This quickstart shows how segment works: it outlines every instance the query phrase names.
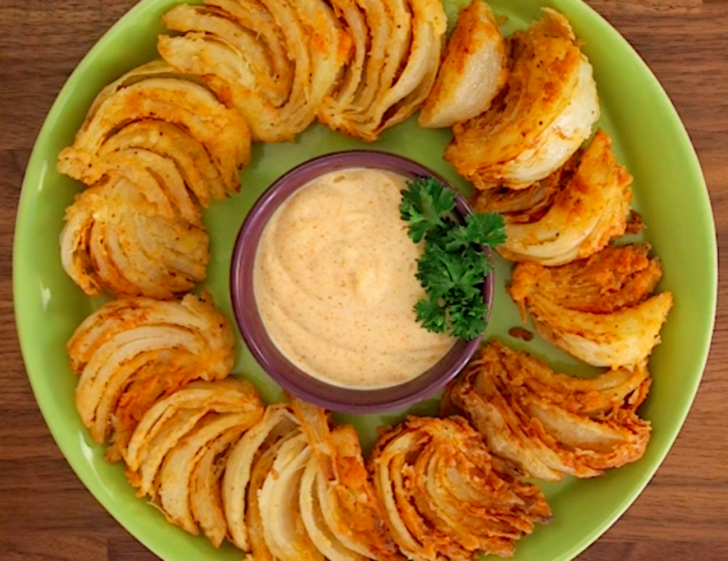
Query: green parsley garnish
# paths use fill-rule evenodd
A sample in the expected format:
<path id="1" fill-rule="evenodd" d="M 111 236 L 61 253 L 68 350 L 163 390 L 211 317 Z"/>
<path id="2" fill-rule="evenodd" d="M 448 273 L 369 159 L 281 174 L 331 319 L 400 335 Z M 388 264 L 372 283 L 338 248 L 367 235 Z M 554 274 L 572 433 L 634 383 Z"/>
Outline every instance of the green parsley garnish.
<path id="1" fill-rule="evenodd" d="M 503 218 L 497 213 L 474 214 L 466 216 L 464 225 L 456 220 L 453 213 L 455 206 L 455 194 L 434 178 L 418 178 L 407 183 L 407 190 L 402 191 L 401 218 L 409 223 L 409 236 L 416 244 L 425 239 L 425 251 L 418 261 L 417 277 L 427 293 L 427 299 L 420 300 L 414 307 L 417 319 L 425 329 L 438 333 L 447 333 L 464 340 L 474 339 L 485 330 L 487 308 L 482 296 L 484 278 L 493 269 L 487 256 L 483 251 L 483 247 L 495 248 L 506 240 Z"/>

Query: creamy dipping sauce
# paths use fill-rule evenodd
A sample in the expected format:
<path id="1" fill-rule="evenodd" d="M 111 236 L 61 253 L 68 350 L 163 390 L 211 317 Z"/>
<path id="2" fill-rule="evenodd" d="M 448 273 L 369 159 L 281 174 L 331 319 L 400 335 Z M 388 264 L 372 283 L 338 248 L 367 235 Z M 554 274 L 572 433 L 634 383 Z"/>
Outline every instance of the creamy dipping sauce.
<path id="1" fill-rule="evenodd" d="M 360 389 L 372 389 L 394 386 L 415 378 L 437 363 L 454 345 L 455 339 L 447 335 L 431 333 L 418 325 L 413 307 L 426 294 L 416 277 L 417 261 L 424 249 L 423 244 L 414 244 L 407 234 L 407 225 L 400 217 L 401 191 L 406 188 L 406 178 L 381 170 L 353 168 L 323 175 L 301 188 L 278 208 L 264 230 L 257 252 L 254 269 L 254 294 L 264 324 L 275 345 L 293 363 L 311 376 L 337 386 Z"/>

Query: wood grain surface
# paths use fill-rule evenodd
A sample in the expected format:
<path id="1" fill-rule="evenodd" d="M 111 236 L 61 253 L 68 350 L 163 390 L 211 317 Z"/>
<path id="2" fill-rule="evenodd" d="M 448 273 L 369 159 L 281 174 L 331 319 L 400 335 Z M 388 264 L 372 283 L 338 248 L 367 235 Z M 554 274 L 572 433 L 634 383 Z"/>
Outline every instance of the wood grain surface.
<path id="1" fill-rule="evenodd" d="M 155 558 L 108 515 L 75 476 L 54 443 L 39 412 L 27 380 L 15 332 L 11 289 L 13 228 L 22 179 L 35 138 L 56 94 L 81 58 L 98 39 L 133 4 L 135 0 L 0 0 L 0 561 L 151 561 Z M 710 360 L 696 402 L 673 450 L 643 494 L 611 530 L 579 557 L 579 561 L 728 560 L 728 443 L 726 425 L 728 417 L 728 326 L 726 322 L 726 298 L 721 298 Z M 706 176 L 716 220 L 721 264 L 728 263 L 728 126 L 728 0 L 590 0 L 590 4 L 601 13 L 629 40 L 661 80 L 683 119 L 698 152 Z M 720 280 L 720 296 L 728 295 L 728 274 Z"/>

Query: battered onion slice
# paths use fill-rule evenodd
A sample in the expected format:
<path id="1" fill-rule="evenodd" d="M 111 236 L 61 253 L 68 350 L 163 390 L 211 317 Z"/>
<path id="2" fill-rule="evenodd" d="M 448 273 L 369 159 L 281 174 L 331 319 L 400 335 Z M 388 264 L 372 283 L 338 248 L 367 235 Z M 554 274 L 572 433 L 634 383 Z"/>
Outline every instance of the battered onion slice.
<path id="1" fill-rule="evenodd" d="M 600 129 L 586 150 L 542 182 L 522 191 L 492 189 L 476 193 L 474 205 L 479 212 L 501 211 L 505 219 L 507 238 L 497 251 L 505 258 L 512 261 L 530 261 L 548 266 L 553 266 L 588 257 L 606 247 L 610 240 L 625 234 L 632 198 L 631 185 L 632 177 L 617 161 L 611 149 L 611 138 Z M 545 205 L 540 204 L 547 195 L 549 200 Z"/>
<path id="2" fill-rule="evenodd" d="M 117 152 L 133 149 L 141 149 L 158 154 L 174 161 L 186 185 L 201 206 L 208 207 L 211 198 L 220 199 L 225 198 L 226 188 L 219 171 L 217 170 L 204 146 L 180 127 L 167 122 L 151 119 L 144 119 L 129 124 L 107 139 L 99 150 L 99 160 L 80 179 L 85 183 L 91 185 L 97 182 L 105 172 L 104 168 L 98 164 L 112 157 Z"/>
<path id="3" fill-rule="evenodd" d="M 264 69 L 260 62 L 268 60 L 265 37 L 258 38 L 258 30 L 254 27 L 246 28 L 255 22 L 251 16 L 235 18 L 239 11 L 227 12 L 219 2 L 216 6 L 176 6 L 162 18 L 169 29 L 184 34 L 176 37 L 159 36 L 158 49 L 163 58 L 181 72 L 200 76 L 219 98 L 237 109 L 250 125 L 254 139 L 266 142 L 290 140 L 311 123 L 317 106 L 333 87 L 348 56 L 350 40 L 327 4 L 321 0 L 269 1 L 265 0 L 260 3 L 246 2 L 247 11 L 258 11 L 258 19 L 272 19 L 293 61 L 293 74 L 289 92 L 279 87 L 275 76 L 271 75 L 272 65 Z"/>
<path id="4" fill-rule="evenodd" d="M 246 417 L 241 424 L 248 427 L 260 420 L 263 414 L 263 406 L 257 393 L 249 382 L 235 378 L 229 378 L 225 380 L 208 382 L 201 381 L 193 382 L 181 389 L 159 400 L 145 412 L 134 430 L 122 454 L 127 466 L 126 474 L 141 496 L 147 495 L 153 498 L 157 495 L 159 483 L 159 471 L 168 453 L 194 431 L 200 422 L 209 417 L 211 413 L 220 414 L 234 413 Z"/>
<path id="5" fill-rule="evenodd" d="M 102 307 L 81 323 L 67 344 L 72 370 L 81 375 L 76 391 L 76 405 L 80 416 L 95 442 L 102 443 L 110 431 L 115 431 L 114 445 L 123 450 L 139 419 L 159 396 L 169 394 L 193 379 L 219 380 L 228 376 L 234 363 L 234 336 L 229 322 L 208 300 L 187 294 L 181 301 L 162 302 L 146 298 L 129 298 L 116 300 Z"/>
<path id="6" fill-rule="evenodd" d="M 208 484 L 214 489 L 219 485 L 219 471 L 204 475 L 205 466 L 200 464 L 205 457 L 220 450 L 223 457 L 230 445 L 238 440 L 241 434 L 258 420 L 262 411 L 262 405 L 258 402 L 258 407 L 245 412 L 221 414 L 212 413 L 205 416 L 167 453 L 157 477 L 159 482 L 157 496 L 158 504 L 168 520 L 194 535 L 199 533 L 198 522 L 202 522 L 203 530 L 213 544 L 219 546 L 227 533 L 227 527 L 222 513 L 223 505 L 215 499 L 218 491 L 213 491 L 211 496 L 201 497 L 199 488 L 200 478 L 208 480 Z"/>
<path id="7" fill-rule="evenodd" d="M 285 39 L 280 28 L 267 9 L 257 0 L 205 0 L 204 4 L 210 9 L 217 9 L 228 18 L 246 30 L 251 30 L 266 52 L 266 58 L 270 60 L 270 66 L 274 83 L 269 91 L 265 92 L 276 106 L 283 104 L 288 99 L 293 82 L 295 69 L 295 61 L 287 47 Z M 260 64 L 260 61 L 251 61 L 251 64 Z"/>
<path id="8" fill-rule="evenodd" d="M 203 228 L 199 208 L 187 188 L 186 182 L 174 160 L 142 148 L 129 148 L 108 152 L 99 158 L 98 165 L 104 169 L 106 174 L 124 177 L 136 186 L 147 200 L 155 206 L 163 217 L 170 220 L 181 219 L 199 228 Z"/>
<path id="9" fill-rule="evenodd" d="M 493 453 L 512 461 L 531 476 L 546 480 L 560 480 L 564 473 L 583 478 L 601 475 L 606 469 L 619 467 L 642 458 L 650 437 L 650 423 L 639 418 L 635 412 L 646 397 L 650 386 L 650 378 L 645 364 L 639 364 L 632 370 L 624 368 L 614 369 L 590 379 L 581 379 L 556 373 L 546 364 L 525 353 L 514 351 L 497 342 L 491 342 L 470 364 L 449 390 L 449 399 L 466 414 L 476 428 L 485 436 L 488 446 Z"/>
<path id="10" fill-rule="evenodd" d="M 512 68 L 505 91 L 486 113 L 454 127 L 454 140 L 445 151 L 445 159 L 455 166 L 457 171 L 480 189 L 502 186 L 517 189 L 525 188 L 545 178 L 565 163 L 588 137 L 600 113 L 597 92 L 591 65 L 582 53 L 566 17 L 551 9 L 544 8 L 544 18 L 525 31 L 514 34 L 510 40 Z"/>
<path id="11" fill-rule="evenodd" d="M 325 561 L 323 557 L 304 530 L 298 498 L 302 474 L 311 454 L 305 435 L 299 433 L 285 441 L 278 449 L 271 467 L 259 492 L 258 501 L 265 541 L 272 556 L 282 561 L 316 560 Z M 253 555 L 257 560 L 257 555 L 254 550 Z"/>
<path id="12" fill-rule="evenodd" d="M 358 3 L 360 14 L 356 14 L 352 5 L 341 2 L 334 2 L 352 25 L 354 36 L 353 67 L 347 71 L 339 88 L 323 102 L 317 113 L 319 120 L 333 129 L 367 141 L 375 141 L 382 131 L 403 121 L 419 109 L 431 90 L 435 80 L 440 61 L 446 27 L 446 17 L 440 2 L 433 0 L 410 0 L 401 2 L 392 0 L 366 0 Z M 370 35 L 365 38 L 359 16 L 363 18 Z"/>
<path id="13" fill-rule="evenodd" d="M 420 113 L 418 121 L 421 126 L 430 128 L 449 127 L 477 116 L 489 109 L 493 100 L 505 85 L 509 75 L 506 43 L 490 8 L 483 0 L 475 0 L 459 14 L 456 26 L 447 43 L 443 61 L 440 66 L 436 81 Z"/>
<path id="14" fill-rule="evenodd" d="M 61 259 L 64 270 L 87 295 L 95 296 L 105 289 L 118 296 L 146 296 L 163 299 L 168 299 L 192 289 L 195 284 L 204 280 L 209 259 L 208 236 L 201 225 L 188 222 L 174 211 L 164 189 L 149 172 L 138 163 L 126 168 L 126 174 L 131 168 L 146 176 L 146 184 L 141 187 L 119 172 L 110 172 L 105 181 L 80 193 L 66 210 L 65 225 L 60 237 Z"/>
<path id="15" fill-rule="evenodd" d="M 524 319 L 530 314 L 538 333 L 557 347 L 592 365 L 612 367 L 640 365 L 645 362 L 652 350 L 660 341 L 660 330 L 673 303 L 671 292 L 651 295 L 662 274 L 662 266 L 656 258 L 649 259 L 649 245 L 643 244 L 607 248 L 585 260 L 576 261 L 560 267 L 548 268 L 532 263 L 521 263 L 514 268 L 509 293 L 519 308 Z"/>
<path id="16" fill-rule="evenodd" d="M 88 113 L 82 126 L 76 135 L 73 145 L 61 151 L 58 164 L 58 171 L 81 181 L 89 168 L 95 166 L 95 159 L 104 143 L 116 130 L 130 122 L 145 119 L 155 119 L 181 126 L 205 147 L 229 191 L 234 192 L 240 191 L 239 170 L 247 164 L 250 158 L 250 132 L 246 122 L 237 112 L 227 108 L 205 87 L 195 82 L 182 78 L 171 66 L 155 61 L 135 69 L 126 74 L 100 92 Z"/>
<path id="17" fill-rule="evenodd" d="M 300 501 L 309 507 L 304 513 L 304 521 L 314 542 L 331 559 L 372 559 L 383 560 L 400 558 L 395 545 L 386 533 L 382 507 L 368 478 L 357 433 L 352 426 L 340 426 L 331 431 L 325 410 L 289 395 L 294 410 L 313 452 L 301 490 Z M 323 520 L 316 520 L 314 508 L 320 509 Z"/>
<path id="18" fill-rule="evenodd" d="M 384 505 L 387 526 L 393 538 L 407 558 L 417 561 L 438 561 L 442 559 L 469 560 L 475 558 L 476 552 L 507 557 L 513 555 L 516 540 L 532 532 L 535 524 L 549 522 L 551 512 L 539 487 L 516 479 L 506 463 L 491 457 L 480 436 L 464 419 L 457 417 L 442 419 L 412 417 L 380 435 L 369 463 L 376 490 Z"/>
<path id="19" fill-rule="evenodd" d="M 244 435 L 234 448 L 228 458 L 222 485 L 222 494 L 225 514 L 231 541 L 239 548 L 248 553 L 252 550 L 256 559 L 272 559 L 263 535 L 263 525 L 258 504 L 258 494 L 267 476 L 279 447 L 288 439 L 300 433 L 297 420 L 287 403 L 267 407 L 262 419 Z"/>

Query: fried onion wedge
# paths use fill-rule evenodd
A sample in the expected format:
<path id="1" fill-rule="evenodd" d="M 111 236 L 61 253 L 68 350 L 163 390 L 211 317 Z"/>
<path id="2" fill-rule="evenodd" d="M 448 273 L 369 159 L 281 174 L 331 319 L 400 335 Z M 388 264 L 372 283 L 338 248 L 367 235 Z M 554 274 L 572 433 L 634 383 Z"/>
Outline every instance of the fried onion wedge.
<path id="1" fill-rule="evenodd" d="M 331 431 L 325 410 L 292 396 L 288 396 L 313 452 L 313 460 L 318 466 L 315 488 L 318 497 L 310 498 L 311 489 L 302 489 L 300 502 L 313 505 L 317 502 L 328 530 L 336 539 L 331 545 L 341 559 L 359 559 L 364 558 L 382 560 L 400 559 L 395 545 L 386 533 L 381 505 L 368 478 L 357 433 L 352 426 L 340 426 Z M 307 513 L 316 536 L 316 524 L 311 513 Z M 307 486 L 314 487 L 313 483 L 306 479 Z"/>
<path id="2" fill-rule="evenodd" d="M 158 504 L 168 520 L 194 535 L 199 533 L 196 517 L 206 522 L 204 528 L 213 543 L 219 545 L 228 531 L 223 520 L 217 517 L 215 512 L 205 512 L 201 502 L 191 500 L 191 492 L 196 482 L 195 474 L 202 459 L 222 442 L 228 445 L 233 442 L 259 418 L 262 411 L 262 407 L 254 412 L 218 414 L 209 414 L 200 420 L 191 431 L 168 452 L 158 473 L 159 488 L 157 494 Z M 215 504 L 212 509 L 222 511 L 222 505 Z"/>
<path id="3" fill-rule="evenodd" d="M 264 92 L 276 107 L 284 104 L 289 97 L 294 79 L 296 61 L 287 47 L 285 39 L 278 25 L 266 7 L 257 0 L 205 0 L 204 4 L 208 10 L 213 10 L 231 20 L 236 24 L 254 34 L 256 38 L 265 50 L 266 57 L 270 62 L 270 66 L 274 83 L 271 89 Z M 193 27 L 179 30 L 185 32 L 192 31 Z M 247 52 L 247 49 L 238 49 L 242 51 Z M 215 34 L 221 36 L 220 32 Z"/>
<path id="4" fill-rule="evenodd" d="M 450 127 L 457 123 L 469 120 L 488 110 L 492 102 L 505 85 L 509 74 L 506 44 L 490 7 L 481 0 L 475 0 L 459 14 L 456 26 L 447 43 L 443 60 L 433 87 L 422 108 L 418 120 L 420 125 L 427 128 Z"/>
<path id="5" fill-rule="evenodd" d="M 289 406 L 285 404 L 267 406 L 262 419 L 243 436 L 230 453 L 222 483 L 222 494 L 225 514 L 231 541 L 239 548 L 247 552 L 253 551 L 256 559 L 272 559 L 264 540 L 262 526 L 258 506 L 258 492 L 261 488 L 271 466 L 278 446 L 286 439 L 299 434 L 298 423 Z"/>
<path id="6" fill-rule="evenodd" d="M 274 558 L 283 561 L 315 560 L 324 561 L 324 557 L 318 550 L 310 539 L 307 532 L 301 531 L 304 527 L 301 517 L 299 497 L 301 477 L 311 455 L 311 450 L 304 435 L 299 433 L 297 436 L 289 438 L 278 450 L 269 472 L 260 490 L 258 500 L 265 542 Z"/>
<path id="7" fill-rule="evenodd" d="M 525 31 L 514 34 L 510 39 L 513 64 L 506 88 L 486 113 L 454 127 L 454 140 L 445 151 L 445 157 L 460 174 L 480 189 L 502 186 L 515 189 L 525 188 L 547 177 L 566 162 L 589 136 L 600 113 L 598 97 L 591 65 L 582 53 L 567 19 L 555 10 L 544 8 L 544 18 Z"/>
<path id="8" fill-rule="evenodd" d="M 181 219 L 198 228 L 204 228 L 201 219 L 199 208 L 187 188 L 185 180 L 181 174 L 174 160 L 142 148 L 129 148 L 111 152 L 99 158 L 98 166 L 103 167 L 106 174 L 116 174 L 127 179 L 135 185 L 149 202 L 156 206 L 162 216 L 169 220 Z"/>
<path id="9" fill-rule="evenodd" d="M 443 419 L 409 417 L 406 421 L 382 433 L 377 441 L 369 464 L 376 490 L 384 505 L 387 528 L 407 558 L 417 561 L 436 561 L 442 559 L 471 560 L 478 551 L 507 558 L 513 554 L 516 540 L 532 532 L 536 523 L 547 523 L 551 517 L 551 512 L 539 488 L 532 484 L 518 481 L 502 461 L 492 458 L 480 435 L 460 416 Z"/>
<path id="10" fill-rule="evenodd" d="M 605 367 L 634 366 L 643 363 L 660 341 L 660 331 L 673 302 L 672 294 L 668 292 L 651 295 L 662 274 L 662 266 L 657 259 L 648 257 L 649 245 L 608 247 L 585 260 L 580 260 L 558 267 L 547 268 L 533 263 L 521 263 L 514 268 L 509 293 L 525 318 L 530 315 L 539 334 L 557 347 L 594 366 Z"/>
<path id="11" fill-rule="evenodd" d="M 194 382 L 158 401 L 142 416 L 122 454 L 127 465 L 126 474 L 141 496 L 146 495 L 154 498 L 157 493 L 159 471 L 168 452 L 188 436 L 209 413 L 221 414 L 234 413 L 244 416 L 245 422 L 240 424 L 248 427 L 260 420 L 263 414 L 263 406 L 257 393 L 249 382 L 236 378 L 229 378 L 221 381 L 206 382 L 202 381 Z"/>
<path id="12" fill-rule="evenodd" d="M 200 205 L 207 208 L 211 198 L 220 199 L 225 197 L 226 188 L 221 176 L 203 145 L 181 128 L 173 124 L 153 119 L 144 119 L 129 124 L 118 131 L 104 142 L 99 151 L 99 159 L 96 165 L 88 169 L 89 173 L 79 178 L 85 183 L 91 185 L 100 179 L 104 171 L 98 164 L 111 157 L 113 153 L 130 149 L 143 149 L 173 160 L 183 178 L 188 190 L 192 192 Z"/>
<path id="13" fill-rule="evenodd" d="M 361 27 L 351 6 L 335 2 L 354 24 L 355 39 L 354 66 L 345 77 L 341 87 L 324 100 L 317 113 L 318 119 L 334 130 L 368 141 L 375 141 L 382 131 L 405 120 L 420 107 L 432 89 L 440 62 L 446 28 L 446 17 L 441 3 L 433 0 L 365 0 L 357 4 L 369 30 L 368 44 L 362 32 L 355 32 Z M 360 54 L 362 49 L 366 49 L 365 58 Z"/>
<path id="14" fill-rule="evenodd" d="M 221 494 L 221 481 L 229 453 L 244 431 L 246 427 L 241 425 L 228 430 L 208 447 L 204 454 L 199 460 L 192 473 L 190 479 L 191 487 L 189 491 L 190 508 L 194 519 L 205 535 L 215 547 L 219 547 L 225 539 L 228 531 Z"/>
<path id="15" fill-rule="evenodd" d="M 497 342 L 491 342 L 470 365 L 448 390 L 448 397 L 471 421 L 484 436 L 492 452 L 513 462 L 531 476 L 546 480 L 560 480 L 564 473 L 583 478 L 601 475 L 606 469 L 619 467 L 642 458 L 650 437 L 650 423 L 639 418 L 635 412 L 646 397 L 650 386 L 650 377 L 644 363 L 631 370 L 624 368 L 614 369 L 590 379 L 581 379 L 555 373 L 544 363 L 523 352 L 516 352 Z"/>
<path id="16" fill-rule="evenodd" d="M 346 548 L 330 529 L 327 523 L 320 497 L 320 493 L 326 493 L 326 481 L 322 478 L 317 459 L 312 456 L 307 464 L 301 479 L 300 492 L 299 496 L 301 517 L 310 539 L 325 558 L 331 561 L 362 561 L 368 558 Z"/>
<path id="17" fill-rule="evenodd" d="M 631 185 L 632 177 L 616 160 L 611 149 L 611 138 L 600 129 L 585 151 L 574 158 L 544 181 L 554 187 L 537 184 L 523 191 L 490 189 L 476 193 L 474 205 L 479 212 L 504 211 L 507 240 L 497 251 L 505 258 L 512 261 L 530 261 L 547 266 L 561 265 L 574 260 L 588 257 L 606 247 L 610 240 L 625 234 L 632 198 Z M 531 205 L 539 205 L 537 191 L 551 189 L 550 201 L 538 209 L 532 209 Z"/>
<path id="18" fill-rule="evenodd" d="M 234 336 L 229 321 L 209 302 L 188 294 L 179 302 L 164 302 L 143 298 L 119 299 L 106 305 L 87 318 L 77 329 L 67 345 L 73 371 L 81 375 L 76 391 L 76 405 L 80 416 L 95 442 L 102 443 L 110 431 L 114 431 L 122 448 L 146 407 L 161 395 L 171 393 L 192 379 L 219 380 L 228 376 L 234 363 Z M 126 391 L 132 392 L 124 402 L 119 400 Z M 114 414 L 119 405 L 123 405 L 123 414 Z"/>
<path id="19" fill-rule="evenodd" d="M 181 126 L 205 147 L 230 192 L 236 192 L 240 190 L 239 170 L 247 164 L 250 158 L 250 132 L 246 121 L 234 111 L 227 108 L 205 87 L 195 82 L 182 78 L 171 66 L 155 61 L 133 70 L 102 90 L 90 110 L 71 147 L 62 150 L 59 156 L 58 170 L 62 173 L 81 180 L 106 140 L 119 128 L 130 122 L 145 119 L 155 119 Z"/>
<path id="20" fill-rule="evenodd" d="M 64 270 L 87 295 L 95 296 L 105 289 L 117 296 L 145 296 L 162 299 L 168 299 L 192 289 L 195 284 L 204 280 L 210 255 L 208 249 L 209 238 L 203 228 L 186 221 L 176 214 L 165 216 L 159 205 L 149 200 L 142 190 L 125 176 L 114 173 L 103 183 L 85 190 L 76 196 L 74 203 L 66 209 L 65 224 L 60 237 L 61 259 Z M 162 200 L 166 200 L 161 187 L 157 184 L 156 193 Z M 150 182 L 146 188 L 154 189 Z"/>
<path id="21" fill-rule="evenodd" d="M 221 6 L 177 6 L 165 15 L 164 20 L 169 29 L 183 33 L 178 37 L 159 36 L 158 49 L 163 58 L 181 72 L 199 76 L 218 97 L 236 109 L 250 125 L 254 139 L 266 142 L 290 140 L 312 122 L 317 106 L 333 87 L 348 56 L 350 40 L 327 4 L 321 0 L 278 0 L 274 2 L 263 0 L 256 8 L 266 10 L 275 23 L 293 60 L 293 79 L 288 97 L 282 99 L 275 78 L 259 67 L 260 60 L 267 60 L 265 45 L 257 40 L 257 28 L 244 28 L 252 22 L 250 16 L 236 21 L 236 12 L 227 14 Z"/>

